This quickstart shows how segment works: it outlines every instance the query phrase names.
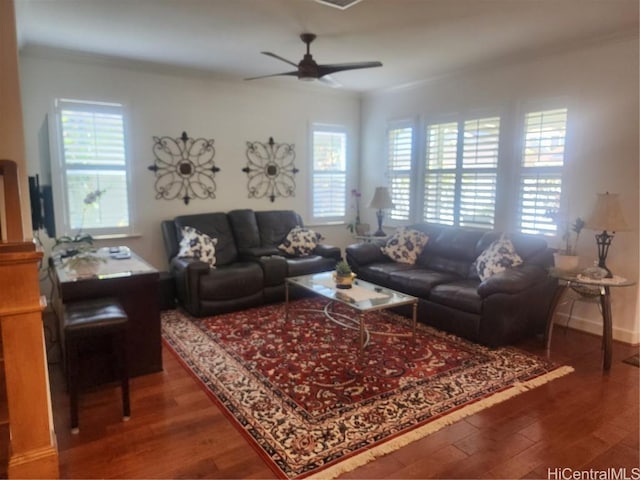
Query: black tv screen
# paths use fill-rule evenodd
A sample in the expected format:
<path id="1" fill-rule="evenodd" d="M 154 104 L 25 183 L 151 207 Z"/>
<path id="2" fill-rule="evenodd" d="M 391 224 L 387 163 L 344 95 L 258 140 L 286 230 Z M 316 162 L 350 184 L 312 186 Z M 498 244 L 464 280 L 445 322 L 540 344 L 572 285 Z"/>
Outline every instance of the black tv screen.
<path id="1" fill-rule="evenodd" d="M 44 228 L 50 238 L 55 238 L 55 220 L 54 215 L 52 189 L 50 185 L 40 185 L 39 176 L 28 176 L 29 186 L 29 193 L 31 205 L 31 211 L 32 227 L 35 232 Z"/>

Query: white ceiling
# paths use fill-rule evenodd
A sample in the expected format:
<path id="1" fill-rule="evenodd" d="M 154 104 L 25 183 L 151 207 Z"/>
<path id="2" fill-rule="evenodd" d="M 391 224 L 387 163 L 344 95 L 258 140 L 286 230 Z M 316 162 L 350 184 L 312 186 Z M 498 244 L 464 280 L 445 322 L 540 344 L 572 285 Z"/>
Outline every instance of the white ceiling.
<path id="1" fill-rule="evenodd" d="M 311 32 L 318 35 L 310 51 L 318 63 L 335 63 L 380 60 L 384 67 L 333 74 L 333 78 L 348 90 L 367 91 L 403 85 L 483 65 L 489 65 L 604 41 L 612 38 L 638 35 L 639 0 L 363 0 L 344 11 L 309 0 L 14 0 L 16 5 L 19 47 L 42 51 L 42 47 L 69 50 L 128 60 L 202 70 L 237 79 L 290 71 L 291 66 L 259 53 L 266 50 L 298 63 L 304 52 L 304 44 L 298 39 L 301 32 Z M 299 81 L 294 77 L 277 77 L 253 81 L 285 84 Z"/>

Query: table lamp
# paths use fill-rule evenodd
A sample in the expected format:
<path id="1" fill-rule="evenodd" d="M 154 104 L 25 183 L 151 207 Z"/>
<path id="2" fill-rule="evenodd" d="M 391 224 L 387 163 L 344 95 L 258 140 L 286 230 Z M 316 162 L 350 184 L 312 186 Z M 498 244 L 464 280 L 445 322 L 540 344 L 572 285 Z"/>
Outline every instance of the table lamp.
<path id="1" fill-rule="evenodd" d="M 607 271 L 606 279 L 613 276 L 606 264 L 606 258 L 615 232 L 628 230 L 629 228 L 622 214 L 622 210 L 619 203 L 618 194 L 612 194 L 607 192 L 603 194 L 599 194 L 594 208 L 591 214 L 586 220 L 585 227 L 594 230 L 603 232 L 595 235 L 598 251 L 598 267 L 602 268 Z"/>
<path id="2" fill-rule="evenodd" d="M 386 236 L 385 232 L 382 229 L 382 224 L 384 216 L 384 210 L 394 208 L 394 205 L 387 187 L 376 187 L 374 195 L 369 205 L 369 208 L 377 209 L 378 230 L 374 234 L 374 236 Z"/>

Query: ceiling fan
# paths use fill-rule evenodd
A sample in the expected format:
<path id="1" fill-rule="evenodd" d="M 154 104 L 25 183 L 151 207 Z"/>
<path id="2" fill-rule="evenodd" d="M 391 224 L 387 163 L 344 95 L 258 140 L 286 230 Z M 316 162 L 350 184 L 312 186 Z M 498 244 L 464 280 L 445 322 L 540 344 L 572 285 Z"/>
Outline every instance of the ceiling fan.
<path id="1" fill-rule="evenodd" d="M 247 78 L 244 80 L 251 80 L 276 76 L 296 76 L 301 80 L 313 80 L 317 79 L 322 80 L 325 76 L 342 71 L 378 67 L 382 66 L 382 63 L 378 61 L 332 64 L 318 64 L 313 58 L 310 52 L 310 45 L 317 36 L 311 33 L 304 33 L 300 35 L 301 40 L 306 44 L 306 53 L 301 61 L 297 64 L 278 55 L 270 52 L 260 52 L 263 54 L 277 59 L 296 67 L 296 70 L 275 74 Z"/>

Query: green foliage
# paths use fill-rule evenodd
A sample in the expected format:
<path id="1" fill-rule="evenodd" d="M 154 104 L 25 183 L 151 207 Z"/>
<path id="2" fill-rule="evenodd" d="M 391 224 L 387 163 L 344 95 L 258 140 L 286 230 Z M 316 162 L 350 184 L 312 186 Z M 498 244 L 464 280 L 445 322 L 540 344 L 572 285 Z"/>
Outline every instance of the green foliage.
<path id="1" fill-rule="evenodd" d="M 336 274 L 346 276 L 351 274 L 352 272 L 350 265 L 346 262 L 346 261 L 342 260 L 337 263 L 335 268 Z"/>

